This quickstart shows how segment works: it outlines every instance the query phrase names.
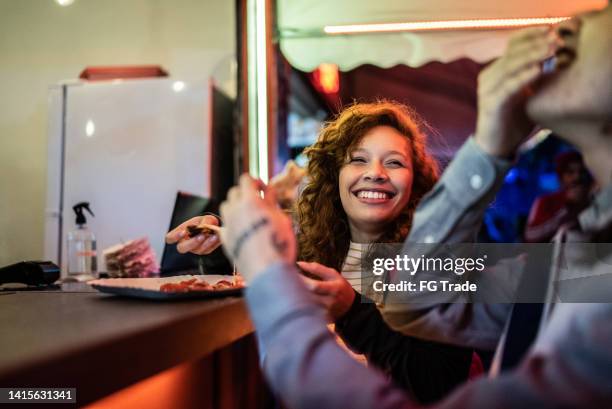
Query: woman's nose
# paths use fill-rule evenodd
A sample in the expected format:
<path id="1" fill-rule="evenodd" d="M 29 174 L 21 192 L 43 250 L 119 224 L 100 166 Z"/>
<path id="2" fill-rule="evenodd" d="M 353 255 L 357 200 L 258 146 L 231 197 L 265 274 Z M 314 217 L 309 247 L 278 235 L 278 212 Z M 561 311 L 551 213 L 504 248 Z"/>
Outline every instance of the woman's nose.
<path id="1" fill-rule="evenodd" d="M 376 162 L 371 162 L 364 174 L 364 179 L 370 181 L 380 182 L 385 181 L 389 178 L 383 165 Z"/>

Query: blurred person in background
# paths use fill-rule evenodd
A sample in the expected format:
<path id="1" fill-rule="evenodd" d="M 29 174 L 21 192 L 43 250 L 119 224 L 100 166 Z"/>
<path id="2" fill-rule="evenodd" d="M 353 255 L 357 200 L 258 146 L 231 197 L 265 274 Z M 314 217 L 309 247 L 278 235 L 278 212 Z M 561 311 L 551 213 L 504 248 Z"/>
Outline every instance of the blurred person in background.
<path id="1" fill-rule="evenodd" d="M 578 215 L 589 205 L 592 186 L 592 179 L 584 164 L 582 156 L 578 151 L 567 151 L 555 156 L 555 168 L 560 184 L 561 189 L 553 193 L 541 196 L 534 202 L 530 212 L 525 230 L 525 242 L 549 242 L 562 225 L 574 224 L 578 222 Z"/>
<path id="2" fill-rule="evenodd" d="M 290 211 L 293 207 L 299 196 L 299 188 L 303 181 L 306 174 L 306 170 L 296 164 L 293 160 L 289 160 L 285 165 L 282 172 L 275 176 L 270 180 L 270 184 L 275 190 L 279 204 L 282 208 Z"/>

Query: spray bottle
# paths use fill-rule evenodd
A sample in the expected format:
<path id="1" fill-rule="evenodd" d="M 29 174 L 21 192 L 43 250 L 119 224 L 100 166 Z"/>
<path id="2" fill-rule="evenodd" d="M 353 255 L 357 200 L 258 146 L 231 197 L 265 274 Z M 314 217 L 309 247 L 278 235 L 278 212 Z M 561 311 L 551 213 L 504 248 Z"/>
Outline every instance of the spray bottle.
<path id="1" fill-rule="evenodd" d="M 86 219 L 83 210 L 87 210 L 93 217 L 94 215 L 90 208 L 88 202 L 80 202 L 72 207 L 76 215 L 76 221 L 77 229 L 68 233 L 67 243 L 68 267 L 68 277 L 83 281 L 94 278 L 97 271 L 97 265 L 96 242 L 94 234 L 86 227 Z"/>

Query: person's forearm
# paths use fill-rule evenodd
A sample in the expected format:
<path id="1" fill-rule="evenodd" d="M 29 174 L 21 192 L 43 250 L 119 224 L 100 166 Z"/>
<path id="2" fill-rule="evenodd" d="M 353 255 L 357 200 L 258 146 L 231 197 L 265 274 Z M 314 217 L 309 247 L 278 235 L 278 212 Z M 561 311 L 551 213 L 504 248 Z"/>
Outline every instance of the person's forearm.
<path id="1" fill-rule="evenodd" d="M 325 312 L 312 299 L 300 280 L 296 268 L 288 264 L 278 263 L 259 274 L 246 291 L 246 297 L 259 340 L 266 352 L 264 370 L 271 386 L 290 408 L 398 408 L 411 407 L 407 396 L 394 387 L 381 374 L 358 363 L 348 356 L 337 344 L 326 326 Z"/>

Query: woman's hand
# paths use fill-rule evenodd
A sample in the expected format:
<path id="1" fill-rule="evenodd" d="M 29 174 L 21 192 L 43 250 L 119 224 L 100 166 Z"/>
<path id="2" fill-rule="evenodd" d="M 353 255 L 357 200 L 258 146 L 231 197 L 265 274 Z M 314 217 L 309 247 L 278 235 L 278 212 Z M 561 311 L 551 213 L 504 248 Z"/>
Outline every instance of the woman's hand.
<path id="1" fill-rule="evenodd" d="M 331 318 L 335 321 L 344 316 L 349 310 L 355 298 L 355 292 L 346 279 L 339 273 L 335 269 L 327 267 L 316 262 L 305 262 L 301 261 L 297 263 L 300 268 L 306 272 L 321 279 L 320 281 L 304 276 L 303 279 L 320 304 L 326 308 Z"/>
<path id="2" fill-rule="evenodd" d="M 194 217 L 188 220 L 169 232 L 165 236 L 166 243 L 171 244 L 177 243 L 177 250 L 180 254 L 189 252 L 200 255 L 204 255 L 209 254 L 219 247 L 221 243 L 218 234 L 200 234 L 194 237 L 189 237 L 187 226 L 213 225 L 218 226 L 220 221 L 214 216 L 208 215 Z"/>

